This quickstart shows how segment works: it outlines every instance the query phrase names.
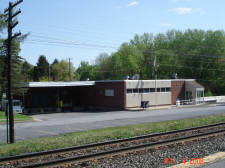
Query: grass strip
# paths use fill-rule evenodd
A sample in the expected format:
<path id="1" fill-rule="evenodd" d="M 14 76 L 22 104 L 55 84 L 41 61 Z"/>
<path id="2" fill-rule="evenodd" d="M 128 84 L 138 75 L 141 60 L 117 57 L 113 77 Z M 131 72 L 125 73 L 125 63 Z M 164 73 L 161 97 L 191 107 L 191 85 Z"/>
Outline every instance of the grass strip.
<path id="1" fill-rule="evenodd" d="M 14 113 L 14 121 L 17 122 L 29 121 L 32 120 L 32 117 L 26 115 L 20 114 L 18 114 Z M 6 121 L 6 119 L 5 112 L 1 112 L 0 110 L 0 123 L 5 123 Z"/>
<path id="2" fill-rule="evenodd" d="M 116 127 L 100 129 L 85 131 L 57 136 L 54 136 L 42 138 L 20 141 L 13 144 L 0 144 L 0 157 L 7 156 L 18 155 L 18 154 L 35 152 L 55 149 L 68 147 L 75 146 L 92 143 L 97 142 L 102 142 L 104 141 L 125 138 L 158 132 L 162 132 L 187 128 L 199 126 L 221 122 L 225 122 L 225 114 L 220 115 L 216 115 L 204 117 L 195 118 L 179 120 L 167 121 L 150 123 L 146 123 L 135 125 Z"/>

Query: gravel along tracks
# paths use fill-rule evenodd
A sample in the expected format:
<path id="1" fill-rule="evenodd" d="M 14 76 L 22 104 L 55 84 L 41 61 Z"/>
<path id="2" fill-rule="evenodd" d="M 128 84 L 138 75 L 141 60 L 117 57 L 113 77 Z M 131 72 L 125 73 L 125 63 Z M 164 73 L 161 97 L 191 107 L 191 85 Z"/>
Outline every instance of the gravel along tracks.
<path id="1" fill-rule="evenodd" d="M 80 147 L 77 147 L 72 150 L 72 148 L 67 149 L 57 153 L 53 152 L 49 155 L 47 151 L 45 154 L 39 155 L 37 154 L 32 157 L 27 156 L 22 158 L 19 157 L 5 158 L 0 159 L 0 167 L 8 168 L 21 167 L 31 167 L 30 164 L 34 164 L 34 166 L 44 162 L 75 157 L 80 157 L 89 154 L 93 154 L 101 152 L 110 151 L 117 149 L 120 149 L 125 147 L 128 148 L 133 146 L 142 145 L 150 143 L 155 143 L 161 141 L 166 140 L 193 135 L 196 135 L 200 133 L 204 133 L 221 130 L 225 130 L 225 124 L 221 124 L 215 126 L 196 128 L 198 129 L 188 129 L 184 131 L 177 131 L 168 133 L 158 134 L 153 134 L 140 137 L 137 137 L 129 139 L 114 141 L 103 143 Z M 93 162 L 85 161 L 79 162 L 76 166 L 73 164 L 68 164 L 67 167 L 79 167 L 79 166 L 83 167 L 87 166 L 96 167 L 97 165 L 93 165 L 96 160 L 95 158 Z M 109 164 L 110 159 L 106 159 L 108 164 L 103 164 L 106 162 L 102 162 L 104 168 L 106 166 L 113 167 L 114 163 Z M 138 151 L 134 150 L 131 153 L 123 154 L 127 156 Z M 144 163 L 144 161 L 139 160 L 140 163 Z M 114 158 L 115 156 L 111 155 L 110 158 Z M 154 152 L 158 153 L 158 150 Z M 100 159 L 100 163 L 103 159 Z M 98 164 L 99 167 L 102 164 Z M 55 167 L 61 167 L 60 165 Z M 142 159 L 146 158 L 144 156 Z M 143 151 L 146 151 L 147 147 L 146 149 Z M 141 156 L 145 154 L 141 154 Z M 97 159 L 99 162 L 99 158 Z M 64 167 L 65 165 L 61 166 Z M 120 163 L 120 161 L 117 162 Z M 151 150 L 153 149 L 148 149 Z M 119 157 L 122 158 L 124 157 Z M 114 159 L 117 160 L 119 159 Z M 125 162 L 128 163 L 130 162 Z"/>
<path id="2" fill-rule="evenodd" d="M 157 150 L 151 149 L 129 154 L 117 156 L 105 159 L 102 159 L 97 162 L 89 162 L 85 164 L 85 168 L 93 168 L 91 167 L 98 168 L 158 168 L 171 167 L 175 165 L 180 163 L 185 165 L 190 162 L 191 159 L 196 158 L 201 159 L 206 156 L 219 152 L 225 152 L 225 135 L 218 137 L 210 138 L 206 140 L 184 144 L 179 144 L 165 148 Z M 165 163 L 165 159 L 169 158 L 174 159 L 172 160 L 176 162 L 172 162 L 171 164 Z M 81 168 L 82 164 L 78 165 L 72 164 L 67 167 L 72 167 Z M 195 167 L 204 167 L 204 164 L 196 164 Z M 184 159 L 185 159 L 186 164 L 183 163 Z"/>

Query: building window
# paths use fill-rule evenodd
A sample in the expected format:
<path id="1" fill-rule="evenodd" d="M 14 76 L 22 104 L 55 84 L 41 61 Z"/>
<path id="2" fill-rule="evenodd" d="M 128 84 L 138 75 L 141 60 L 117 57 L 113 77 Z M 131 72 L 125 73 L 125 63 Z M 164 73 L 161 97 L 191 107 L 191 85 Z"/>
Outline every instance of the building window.
<path id="1" fill-rule="evenodd" d="M 197 98 L 202 97 L 203 97 L 204 93 L 203 95 L 203 91 L 197 91 Z"/>
<path id="2" fill-rule="evenodd" d="M 110 97 L 114 96 L 114 89 L 105 89 L 105 96 L 110 96 Z"/>
<path id="3" fill-rule="evenodd" d="M 155 88 L 134 88 L 136 89 L 132 88 L 134 89 L 129 89 L 125 90 L 127 91 L 127 94 L 138 93 L 149 93 L 153 92 L 154 93 L 155 92 Z M 156 91 L 159 92 L 171 92 L 171 88 L 156 88 Z"/>
<path id="4" fill-rule="evenodd" d="M 133 89 L 133 93 L 138 93 L 138 89 Z"/>
<path id="5" fill-rule="evenodd" d="M 139 89 L 139 93 L 144 93 L 144 89 L 140 88 L 142 89 Z"/>
<path id="6" fill-rule="evenodd" d="M 150 88 L 150 92 L 155 92 L 155 88 Z"/>
<path id="7" fill-rule="evenodd" d="M 127 89 L 127 94 L 128 94 L 132 93 L 132 89 Z"/>
<path id="8" fill-rule="evenodd" d="M 161 88 L 161 92 L 166 92 L 166 88 Z"/>
<path id="9" fill-rule="evenodd" d="M 193 99 L 193 95 L 191 91 L 186 91 L 186 98 L 187 100 L 192 99 Z"/>
<path id="10" fill-rule="evenodd" d="M 170 88 L 166 88 L 166 92 L 170 92 L 172 90 Z"/>
<path id="11" fill-rule="evenodd" d="M 150 91 L 150 89 L 149 88 L 145 88 L 144 91 L 144 93 L 149 93 Z"/>

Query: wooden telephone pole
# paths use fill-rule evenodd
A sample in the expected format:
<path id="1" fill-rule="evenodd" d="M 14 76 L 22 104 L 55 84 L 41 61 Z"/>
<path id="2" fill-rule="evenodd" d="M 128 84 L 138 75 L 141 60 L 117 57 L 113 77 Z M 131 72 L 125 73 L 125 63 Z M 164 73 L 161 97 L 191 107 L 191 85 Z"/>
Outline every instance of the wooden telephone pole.
<path id="1" fill-rule="evenodd" d="M 71 74 L 71 58 L 69 58 L 69 81 L 73 80 L 72 79 Z"/>
<path id="2" fill-rule="evenodd" d="M 13 9 L 18 5 L 24 1 L 22 0 L 20 0 L 14 3 L 10 2 L 9 3 L 9 7 L 3 12 L 8 13 L 8 20 L 7 18 L 8 26 L 8 31 L 7 48 L 8 72 L 7 71 L 8 79 L 8 100 L 9 112 L 8 110 L 9 116 L 9 137 L 10 143 L 14 143 L 15 142 L 14 129 L 14 121 L 13 108 L 12 99 L 13 101 L 12 94 L 12 76 L 11 72 L 12 54 L 12 41 L 17 37 L 21 35 L 21 33 L 12 34 L 12 30 L 18 25 L 18 21 L 13 21 L 13 18 L 20 14 L 21 12 L 21 10 L 19 10 L 15 13 L 13 15 Z"/>

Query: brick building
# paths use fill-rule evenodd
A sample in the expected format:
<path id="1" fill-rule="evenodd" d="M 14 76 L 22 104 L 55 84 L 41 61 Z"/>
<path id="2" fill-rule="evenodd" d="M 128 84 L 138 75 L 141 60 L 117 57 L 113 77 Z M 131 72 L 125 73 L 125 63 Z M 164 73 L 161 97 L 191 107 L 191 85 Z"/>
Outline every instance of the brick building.
<path id="1" fill-rule="evenodd" d="M 140 107 L 142 102 L 148 102 L 150 106 L 169 105 L 176 103 L 176 99 L 185 100 L 194 100 L 194 103 L 201 103 L 204 96 L 204 87 L 199 84 L 194 80 L 189 80 L 176 79 L 172 80 L 130 80 L 98 81 L 56 82 L 32 82 L 25 86 L 28 90 L 25 96 L 25 113 L 61 111 L 76 111 L 86 109 L 106 108 L 109 109 L 123 109 L 136 107 Z"/>

